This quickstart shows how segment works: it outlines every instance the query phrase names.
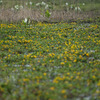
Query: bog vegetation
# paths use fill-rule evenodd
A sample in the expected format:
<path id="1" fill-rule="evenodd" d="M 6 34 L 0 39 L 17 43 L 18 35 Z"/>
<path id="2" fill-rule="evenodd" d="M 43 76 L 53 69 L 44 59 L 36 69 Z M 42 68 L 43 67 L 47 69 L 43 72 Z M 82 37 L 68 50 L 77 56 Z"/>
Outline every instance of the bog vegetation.
<path id="1" fill-rule="evenodd" d="M 3 100 L 18 100 L 16 99 L 25 100 L 34 100 L 48 100 L 64 100 L 69 99 L 67 100 L 73 99 L 78 100 L 76 99 L 90 100 L 94 99 L 99 100 L 100 98 L 100 42 L 100 18 L 93 20 L 92 19 L 87 21 L 91 23 L 85 23 L 81 22 L 81 23 L 74 22 L 70 23 L 46 23 L 26 24 L 20 23 L 22 24 L 1 24 L 0 27 L 0 98 Z"/>
<path id="2" fill-rule="evenodd" d="M 99 16 L 100 14 L 100 1 L 98 0 L 80 0 L 43 0 L 45 1 L 39 0 L 8 0 L 0 0 L 0 10 L 1 8 L 0 17 L 0 21 L 4 22 L 6 21 L 11 22 L 15 22 L 21 20 L 25 20 L 23 19 L 27 18 L 31 20 L 38 21 L 57 22 L 66 21 L 74 19 L 83 19 L 89 17 Z"/>
<path id="3" fill-rule="evenodd" d="M 42 22 L 36 22 L 33 18 L 33 20 L 29 17 L 24 16 L 16 23 L 13 22 L 13 17 L 5 16 L 3 15 L 7 14 L 8 9 L 5 13 L 0 13 L 0 18 L 2 19 L 0 23 L 0 100 L 99 100 L 100 98 L 100 16 L 96 17 L 91 16 L 91 18 L 84 19 L 81 17 L 80 19 L 76 19 L 77 15 L 74 20 L 70 18 L 69 19 L 65 17 L 68 21 L 67 22 L 63 20 L 64 22 L 55 23 L 50 22 L 54 14 L 53 10 L 61 9 L 67 12 L 73 12 L 77 14 L 82 13 L 82 17 L 84 14 L 84 12 L 89 12 L 94 10 L 94 6 L 94 2 L 97 13 L 100 6 L 99 0 L 93 1 L 93 4 L 90 4 L 87 0 L 81 1 L 77 5 L 68 0 L 68 2 L 59 2 L 62 0 L 48 0 L 49 2 L 37 0 L 32 0 L 30 1 L 24 0 L 25 1 L 23 5 L 20 4 L 23 0 L 19 0 L 15 1 L 11 0 L 9 2 L 6 0 L 0 0 L 0 7 L 3 9 L 3 7 L 9 9 L 15 13 L 22 11 L 20 10 L 25 8 L 33 9 L 37 9 L 39 8 L 41 12 L 41 16 L 45 18 L 47 22 L 40 21 Z M 8 22 L 4 23 L 3 18 L 5 21 L 6 17 Z M 56 14 L 54 18 L 58 20 Z M 28 13 L 27 11 L 27 15 L 31 15 Z M 58 15 L 61 16 L 61 13 Z M 23 10 L 24 11 L 27 9 Z"/>

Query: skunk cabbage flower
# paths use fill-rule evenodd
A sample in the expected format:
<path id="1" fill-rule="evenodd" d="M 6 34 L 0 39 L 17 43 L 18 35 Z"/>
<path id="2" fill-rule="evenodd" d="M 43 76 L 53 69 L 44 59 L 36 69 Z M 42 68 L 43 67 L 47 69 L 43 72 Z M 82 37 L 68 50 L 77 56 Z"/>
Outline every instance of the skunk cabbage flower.
<path id="1" fill-rule="evenodd" d="M 48 7 L 48 5 L 46 5 L 45 8 L 46 10 Z"/>
<path id="2" fill-rule="evenodd" d="M 68 3 L 66 3 L 66 6 L 68 6 Z"/>
<path id="3" fill-rule="evenodd" d="M 32 5 L 32 2 L 29 2 L 30 5 Z"/>
<path id="4" fill-rule="evenodd" d="M 81 11 L 80 7 L 75 7 L 75 11 Z"/>
<path id="5" fill-rule="evenodd" d="M 26 17 L 24 20 L 24 23 L 27 23 L 28 19 Z"/>
<path id="6" fill-rule="evenodd" d="M 19 10 L 17 9 L 19 9 L 19 6 L 17 5 L 15 5 L 15 9 Z"/>
<path id="7" fill-rule="evenodd" d="M 40 4 L 41 3 L 37 3 L 36 6 L 39 6 Z"/>
<path id="8" fill-rule="evenodd" d="M 85 3 L 81 4 L 84 5 L 85 5 Z"/>
<path id="9" fill-rule="evenodd" d="M 46 5 L 46 3 L 44 2 L 42 2 L 41 5 Z"/>
<path id="10" fill-rule="evenodd" d="M 4 1 L 0 0 L 0 4 L 1 3 Z"/>

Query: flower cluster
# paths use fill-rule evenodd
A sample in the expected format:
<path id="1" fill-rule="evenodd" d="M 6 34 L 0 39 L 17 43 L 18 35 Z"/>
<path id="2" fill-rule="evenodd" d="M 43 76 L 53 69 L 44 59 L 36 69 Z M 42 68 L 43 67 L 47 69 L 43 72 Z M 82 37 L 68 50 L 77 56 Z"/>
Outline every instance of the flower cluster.
<path id="1" fill-rule="evenodd" d="M 100 34 L 99 29 L 100 31 L 100 22 L 92 23 L 79 23 L 74 22 L 70 23 L 36 23 L 32 25 L 25 25 L 24 23 L 16 24 L 0 24 L 0 98 L 4 100 L 14 100 L 18 99 L 22 100 L 26 99 L 33 100 L 63 100 L 70 99 L 68 100 L 75 99 L 84 99 L 84 100 L 88 98 L 91 100 L 92 99 L 96 99 L 100 98 L 100 49 L 100 40 L 99 38 Z"/>
<path id="2" fill-rule="evenodd" d="M 22 5 L 18 6 L 20 5 L 15 5 L 14 7 L 16 10 L 23 9 L 23 6 Z M 13 9 L 13 8 L 12 7 L 12 9 Z"/>

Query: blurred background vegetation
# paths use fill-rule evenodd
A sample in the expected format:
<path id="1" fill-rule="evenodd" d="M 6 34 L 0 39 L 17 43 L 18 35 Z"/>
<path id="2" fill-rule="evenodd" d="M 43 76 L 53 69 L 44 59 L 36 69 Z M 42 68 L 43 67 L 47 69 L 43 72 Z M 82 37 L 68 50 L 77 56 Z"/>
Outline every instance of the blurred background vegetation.
<path id="1" fill-rule="evenodd" d="M 49 19 L 50 20 L 54 19 L 53 18 L 57 19 L 57 18 L 61 20 L 63 19 L 63 20 L 65 19 L 66 21 L 66 17 L 69 15 L 70 15 L 67 19 L 71 18 L 71 19 L 75 17 L 76 18 L 79 18 L 79 15 L 81 19 L 84 14 L 84 16 L 86 15 L 90 17 L 97 16 L 99 16 L 100 14 L 100 0 L 0 0 L 0 20 L 1 20 L 5 19 L 4 20 L 8 18 L 8 20 L 18 19 L 18 18 L 19 17 L 14 17 L 17 16 L 23 16 L 19 18 L 20 19 L 23 19 L 27 17 L 31 19 L 35 20 L 39 18 L 42 20 L 46 19 L 46 17 L 44 13 L 47 11 L 49 14 L 49 11 L 51 15 Z M 31 13 L 33 13 L 35 11 L 34 15 L 31 14 Z M 76 13 L 78 16 L 78 17 L 75 15 Z M 11 18 L 11 14 L 12 16 L 14 18 Z M 33 19 L 32 15 L 33 16 L 35 17 Z M 4 16 L 8 16 L 7 18 Z M 69 17 L 71 16 L 75 16 L 73 17 Z M 30 14 L 29 15 L 28 12 L 29 13 L 30 11 Z M 28 15 L 30 16 L 25 16 L 27 15 L 28 14 Z M 22 10 L 22 15 L 21 13 Z M 25 14 L 23 13 L 28 13 Z"/>
<path id="2" fill-rule="evenodd" d="M 77 6 L 81 6 L 79 7 L 85 11 L 86 9 L 86 11 L 91 10 L 97 10 L 95 9 L 100 10 L 100 0 L 0 0 L 0 8 L 3 8 L 1 7 L 6 8 L 11 8 L 15 6 L 16 5 L 22 5 L 24 7 L 28 7 L 36 9 L 38 9 L 38 7 L 36 7 L 36 4 L 39 3 L 44 2 L 48 4 L 50 7 L 51 5 L 51 7 L 54 11 L 56 9 L 57 10 L 61 10 L 66 8 L 66 4 L 67 2 L 69 7 L 70 5 Z M 32 2 L 32 4 L 29 3 Z M 84 6 L 83 4 L 84 2 Z"/>

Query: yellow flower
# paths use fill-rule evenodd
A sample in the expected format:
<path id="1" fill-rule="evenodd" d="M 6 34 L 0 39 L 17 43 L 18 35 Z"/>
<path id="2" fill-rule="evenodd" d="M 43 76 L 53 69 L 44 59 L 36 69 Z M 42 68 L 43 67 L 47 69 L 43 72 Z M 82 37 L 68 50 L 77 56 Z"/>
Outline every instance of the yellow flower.
<path id="1" fill-rule="evenodd" d="M 35 54 L 33 57 L 36 58 Z"/>
<path id="2" fill-rule="evenodd" d="M 54 90 L 55 88 L 54 87 L 50 87 L 50 90 Z"/>
<path id="3" fill-rule="evenodd" d="M 100 86 L 100 79 L 99 82 L 98 81 L 97 86 Z"/>
<path id="4" fill-rule="evenodd" d="M 54 83 L 58 83 L 58 80 L 54 79 L 53 82 Z"/>
<path id="5" fill-rule="evenodd" d="M 24 83 L 25 82 L 29 81 L 29 79 L 23 79 Z"/>
<path id="6" fill-rule="evenodd" d="M 74 62 L 78 61 L 76 60 L 75 58 Z"/>
<path id="7" fill-rule="evenodd" d="M 44 73 L 42 74 L 45 76 L 48 74 Z"/>
<path id="8" fill-rule="evenodd" d="M 79 58 L 82 59 L 82 57 L 83 56 L 79 55 Z"/>
<path id="9" fill-rule="evenodd" d="M 37 69 L 33 68 L 34 71 Z"/>
<path id="10" fill-rule="evenodd" d="M 100 90 L 96 90 L 96 93 L 99 94 L 100 92 Z"/>
<path id="11" fill-rule="evenodd" d="M 62 94 L 66 93 L 66 90 L 64 88 L 61 92 Z"/>
<path id="12" fill-rule="evenodd" d="M 69 67 L 71 67 L 71 64 L 69 64 Z"/>
<path id="13" fill-rule="evenodd" d="M 62 62 L 59 64 L 63 65 L 66 63 Z"/>
<path id="14" fill-rule="evenodd" d="M 94 79 L 97 77 L 93 76 L 91 77 Z"/>
<path id="15" fill-rule="evenodd" d="M 86 53 L 86 56 L 89 57 L 89 55 L 90 54 Z"/>
<path id="16" fill-rule="evenodd" d="M 51 37 L 51 41 L 52 40 L 55 38 Z"/>
<path id="17" fill-rule="evenodd" d="M 67 74 L 68 75 L 70 75 L 69 71 Z"/>

